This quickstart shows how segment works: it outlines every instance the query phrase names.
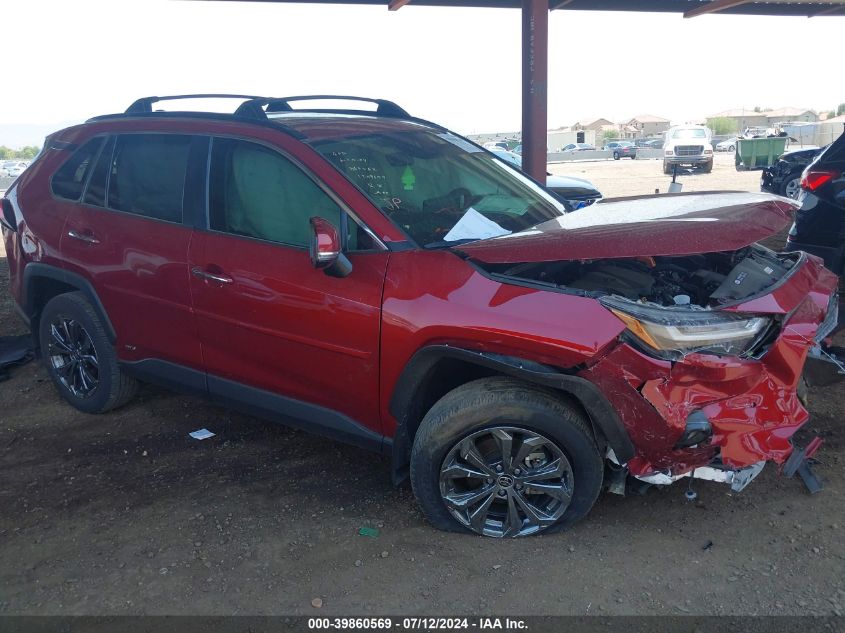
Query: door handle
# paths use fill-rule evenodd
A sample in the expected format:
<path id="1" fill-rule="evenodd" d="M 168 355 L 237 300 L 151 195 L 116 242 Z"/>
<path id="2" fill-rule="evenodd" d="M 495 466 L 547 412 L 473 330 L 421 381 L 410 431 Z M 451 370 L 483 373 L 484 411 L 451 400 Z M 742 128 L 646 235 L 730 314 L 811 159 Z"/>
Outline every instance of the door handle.
<path id="1" fill-rule="evenodd" d="M 92 244 L 99 244 L 101 241 L 92 234 L 86 233 L 82 233 L 74 230 L 70 230 L 67 234 L 68 237 L 87 243 Z"/>
<path id="2" fill-rule="evenodd" d="M 212 281 L 223 284 L 229 284 L 233 283 L 233 279 L 229 277 L 218 274 L 208 272 L 198 267 L 193 267 L 191 272 L 194 276 L 205 280 Z"/>

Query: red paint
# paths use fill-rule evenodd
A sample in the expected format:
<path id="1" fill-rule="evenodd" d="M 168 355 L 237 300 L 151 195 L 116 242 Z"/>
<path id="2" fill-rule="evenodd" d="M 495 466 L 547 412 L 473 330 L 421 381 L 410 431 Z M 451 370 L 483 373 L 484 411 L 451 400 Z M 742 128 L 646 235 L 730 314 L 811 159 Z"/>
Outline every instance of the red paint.
<path id="1" fill-rule="evenodd" d="M 661 195 L 599 203 L 584 210 L 547 221 L 523 232 L 459 246 L 460 250 L 475 259 L 487 263 L 507 263 L 635 257 L 644 256 L 695 254 L 739 249 L 779 231 L 791 221 L 795 203 L 784 198 L 767 194 L 726 193 L 703 195 Z"/>
<path id="2" fill-rule="evenodd" d="M 9 195 L 22 215 L 17 232 L 3 229 L 15 299 L 22 302 L 21 277 L 25 265 L 35 261 L 71 270 L 92 282 L 117 330 L 120 359 L 161 358 L 337 411 L 391 438 L 398 425 L 388 408 L 400 375 L 416 352 L 428 345 L 447 345 L 521 358 L 569 371 L 595 383 L 616 409 L 637 451 L 629 466 L 634 475 L 665 469 L 677 475 L 709 462 L 718 451 L 726 465 L 744 466 L 764 459 L 782 463 L 791 452 L 790 437 L 808 418 L 795 393 L 805 358 L 838 280 L 810 257 L 769 294 L 729 308 L 740 313 L 763 313 L 784 320 L 778 337 L 760 360 L 692 354 L 675 363 L 650 357 L 619 340 L 625 325 L 595 299 L 502 282 L 485 275 L 452 250 L 411 249 L 348 254 L 353 270 L 347 278 L 332 277 L 314 268 L 306 250 L 59 201 L 49 196 L 49 177 L 69 153 L 49 149 Z M 723 194 L 711 196 L 666 196 L 602 204 L 520 234 L 459 247 L 474 258 L 492 263 L 680 254 L 736 249 L 779 229 L 789 219 L 794 205 L 779 198 L 746 194 Z M 185 134 L 236 135 L 276 147 L 306 167 L 386 243 L 406 241 L 405 235 L 335 168 L 296 137 L 275 129 L 229 121 L 150 117 L 96 122 L 60 133 L 63 141 L 81 143 L 95 133 L 162 130 Z M 402 129 L 419 124 L 383 119 L 300 117 L 291 124 L 312 135 Z M 699 408 L 709 417 L 714 430 L 712 445 L 674 450 L 690 412 Z M 98 238 L 98 246 L 67 238 L 70 230 Z M 195 269 L 230 280 L 221 282 L 192 273 Z"/>

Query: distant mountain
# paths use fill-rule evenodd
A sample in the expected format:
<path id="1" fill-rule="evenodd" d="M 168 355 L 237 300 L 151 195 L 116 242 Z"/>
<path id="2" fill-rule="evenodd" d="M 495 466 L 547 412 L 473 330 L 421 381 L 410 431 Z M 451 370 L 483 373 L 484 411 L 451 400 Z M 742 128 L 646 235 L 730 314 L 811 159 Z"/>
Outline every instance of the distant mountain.
<path id="1" fill-rule="evenodd" d="M 5 146 L 14 149 L 19 149 L 25 146 L 36 146 L 40 147 L 43 143 L 45 137 L 53 132 L 81 122 L 82 121 L 64 121 L 55 123 L 43 124 L 0 124 L 0 146 Z"/>

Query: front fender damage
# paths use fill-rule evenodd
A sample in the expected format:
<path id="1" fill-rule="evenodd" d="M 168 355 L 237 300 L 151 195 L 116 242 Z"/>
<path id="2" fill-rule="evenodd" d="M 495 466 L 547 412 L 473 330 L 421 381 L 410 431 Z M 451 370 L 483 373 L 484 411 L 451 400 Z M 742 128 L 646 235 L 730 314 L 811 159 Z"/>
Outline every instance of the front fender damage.
<path id="1" fill-rule="evenodd" d="M 802 372 L 809 352 L 817 343 L 819 336 L 828 334 L 825 317 L 830 313 L 832 285 L 826 277 L 817 284 L 810 284 L 802 298 L 788 306 L 781 302 L 780 332 L 754 359 L 692 353 L 675 362 L 651 357 L 622 339 L 612 351 L 580 373 L 609 396 L 636 448 L 636 456 L 625 464 L 628 473 L 647 482 L 664 485 L 694 472 L 693 477 L 729 483 L 735 491 L 742 490 L 759 472 L 769 460 L 783 466 L 795 451 L 791 438 L 810 418 L 799 393 L 803 384 Z M 695 442 L 686 442 L 691 419 L 708 432 Z"/>

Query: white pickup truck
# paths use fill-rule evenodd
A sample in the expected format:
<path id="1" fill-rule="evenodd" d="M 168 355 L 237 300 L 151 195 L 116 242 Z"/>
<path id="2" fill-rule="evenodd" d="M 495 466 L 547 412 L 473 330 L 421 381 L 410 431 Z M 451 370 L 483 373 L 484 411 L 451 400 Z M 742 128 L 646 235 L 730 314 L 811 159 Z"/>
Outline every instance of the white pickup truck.
<path id="1" fill-rule="evenodd" d="M 706 173 L 712 172 L 713 163 L 713 147 L 711 143 L 711 134 L 710 129 L 704 126 L 693 125 L 674 126 L 667 131 L 664 146 L 663 168 L 665 174 L 671 174 L 675 165 L 701 168 Z"/>

